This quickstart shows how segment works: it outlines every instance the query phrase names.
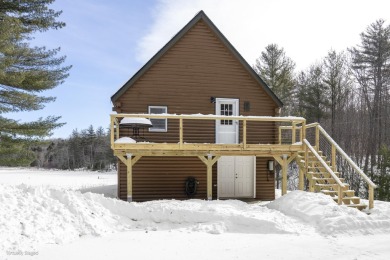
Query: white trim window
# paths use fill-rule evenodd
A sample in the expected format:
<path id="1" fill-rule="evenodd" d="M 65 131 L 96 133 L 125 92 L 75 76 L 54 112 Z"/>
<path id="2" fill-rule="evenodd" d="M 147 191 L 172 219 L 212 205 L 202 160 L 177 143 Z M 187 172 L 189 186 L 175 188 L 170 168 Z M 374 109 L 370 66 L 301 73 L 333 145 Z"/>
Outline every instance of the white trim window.
<path id="1" fill-rule="evenodd" d="M 149 132 L 167 132 L 167 119 L 150 119 L 150 122 L 151 120 L 153 126 L 149 128 Z M 151 114 L 167 114 L 167 106 L 148 106 L 148 113 Z"/>

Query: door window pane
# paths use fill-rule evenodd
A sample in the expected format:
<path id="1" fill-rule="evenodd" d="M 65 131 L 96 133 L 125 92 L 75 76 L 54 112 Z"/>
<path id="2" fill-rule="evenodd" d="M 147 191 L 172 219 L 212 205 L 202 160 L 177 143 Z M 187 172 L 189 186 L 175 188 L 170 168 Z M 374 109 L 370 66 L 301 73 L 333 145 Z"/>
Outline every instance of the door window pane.
<path id="1" fill-rule="evenodd" d="M 220 110 L 220 114 L 223 116 L 232 116 L 233 114 L 233 104 L 221 104 Z M 232 125 L 233 123 L 233 121 L 231 120 L 221 120 L 221 125 Z"/>

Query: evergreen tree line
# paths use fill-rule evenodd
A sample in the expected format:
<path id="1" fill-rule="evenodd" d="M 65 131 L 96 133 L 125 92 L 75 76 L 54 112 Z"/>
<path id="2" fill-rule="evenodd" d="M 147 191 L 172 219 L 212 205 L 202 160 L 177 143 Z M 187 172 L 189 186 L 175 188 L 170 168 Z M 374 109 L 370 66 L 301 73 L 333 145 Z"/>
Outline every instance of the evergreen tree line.
<path id="1" fill-rule="evenodd" d="M 108 170 L 116 166 L 116 160 L 110 147 L 110 135 L 108 130 L 107 132 L 101 127 L 99 127 L 95 130 L 92 125 L 89 128 L 79 131 L 75 128 L 69 138 L 65 139 L 56 139 L 49 142 L 45 145 L 41 145 L 32 147 L 31 150 L 35 153 L 36 159 L 30 166 L 34 166 L 46 168 L 67 169 L 73 170 L 75 169 Z"/>
<path id="2" fill-rule="evenodd" d="M 295 62 L 285 54 L 284 49 L 275 44 L 268 45 L 256 62 L 254 69 L 259 74 L 282 101 L 285 105 L 282 111 L 282 115 L 302 116 L 307 119 L 307 123 L 319 122 L 332 137 L 352 158 L 375 183 L 379 185 L 376 191 L 376 198 L 384 200 L 390 200 L 390 75 L 390 26 L 385 24 L 385 20 L 378 20 L 366 28 L 360 35 L 360 43 L 344 51 L 338 52 L 330 50 L 327 55 L 304 70 L 300 71 L 295 71 Z"/>

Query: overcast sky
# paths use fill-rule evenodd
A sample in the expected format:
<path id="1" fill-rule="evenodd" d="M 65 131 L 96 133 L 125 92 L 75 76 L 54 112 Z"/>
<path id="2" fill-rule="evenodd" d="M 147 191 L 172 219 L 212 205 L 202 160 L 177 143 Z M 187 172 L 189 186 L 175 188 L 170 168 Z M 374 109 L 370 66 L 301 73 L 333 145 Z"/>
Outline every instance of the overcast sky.
<path id="1" fill-rule="evenodd" d="M 275 43 L 284 48 L 287 55 L 296 62 L 298 70 L 303 70 L 326 55 L 331 48 L 340 51 L 359 44 L 361 33 L 372 23 L 381 18 L 390 21 L 390 0 L 328 0 L 324 1 L 304 0 L 140 0 L 78 0 L 57 0 L 52 7 L 57 10 L 64 10 L 60 19 L 68 25 L 59 31 L 46 32 L 37 36 L 35 43 L 52 48 L 61 47 L 61 54 L 67 56 L 66 63 L 73 66 L 69 77 L 64 84 L 43 94 L 57 97 L 56 102 L 48 104 L 44 110 L 7 115 L 25 122 L 50 115 L 62 116 L 61 122 L 67 122 L 65 126 L 54 131 L 53 137 L 67 138 L 74 129 L 85 129 L 90 125 L 108 127 L 112 106 L 110 97 L 199 11 L 203 10 L 251 66 L 268 44 Z"/>

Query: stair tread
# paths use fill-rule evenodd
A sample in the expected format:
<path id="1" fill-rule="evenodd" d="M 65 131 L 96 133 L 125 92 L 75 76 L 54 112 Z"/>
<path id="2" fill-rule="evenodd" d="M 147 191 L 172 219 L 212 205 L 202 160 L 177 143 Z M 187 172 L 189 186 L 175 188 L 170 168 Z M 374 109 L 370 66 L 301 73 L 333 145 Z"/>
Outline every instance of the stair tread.
<path id="1" fill-rule="evenodd" d="M 361 204 L 345 204 L 345 206 L 350 207 L 356 208 L 360 208 L 363 209 L 367 207 L 367 205 L 365 204 L 359 203 Z"/>
<path id="2" fill-rule="evenodd" d="M 321 173 L 330 174 L 330 173 L 326 171 L 320 172 L 321 171 L 315 172 L 309 171 L 308 174 L 317 174 Z M 341 173 L 338 172 L 334 172 L 336 175 Z"/>
<path id="3" fill-rule="evenodd" d="M 326 191 L 331 192 L 337 192 L 339 191 L 329 190 L 323 190 L 321 191 L 328 192 Z M 344 192 L 356 192 L 353 190 L 344 190 Z"/>
<path id="4" fill-rule="evenodd" d="M 327 178 L 319 177 L 312 177 L 313 180 L 326 180 L 324 181 L 332 180 L 336 180 L 334 178 L 330 178 L 326 177 Z M 339 178 L 341 181 L 345 179 L 343 178 Z"/>
<path id="5" fill-rule="evenodd" d="M 327 190 L 323 189 L 325 190 L 320 190 L 319 192 L 323 193 L 323 194 L 331 196 L 333 198 L 338 197 L 338 191 L 332 190 Z M 355 191 L 353 190 L 346 190 L 348 191 L 343 191 L 343 197 L 349 196 L 351 197 L 355 195 Z"/>
<path id="6" fill-rule="evenodd" d="M 355 196 L 343 196 L 343 199 L 355 200 L 358 199 L 360 200 L 362 198 Z M 336 196 L 334 197 L 331 198 L 338 199 L 338 196 Z"/>
<path id="7" fill-rule="evenodd" d="M 330 183 L 325 184 L 319 183 L 314 184 L 317 186 L 332 186 L 339 185 L 337 183 L 329 184 Z M 344 186 L 348 186 L 349 188 L 349 184 L 347 183 L 342 183 Z"/>

